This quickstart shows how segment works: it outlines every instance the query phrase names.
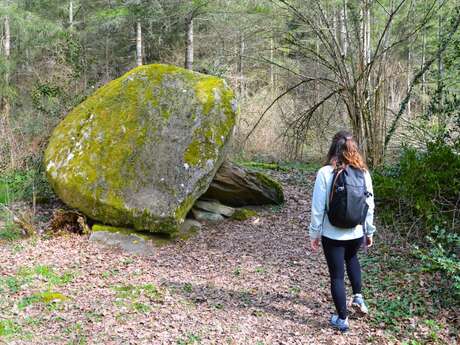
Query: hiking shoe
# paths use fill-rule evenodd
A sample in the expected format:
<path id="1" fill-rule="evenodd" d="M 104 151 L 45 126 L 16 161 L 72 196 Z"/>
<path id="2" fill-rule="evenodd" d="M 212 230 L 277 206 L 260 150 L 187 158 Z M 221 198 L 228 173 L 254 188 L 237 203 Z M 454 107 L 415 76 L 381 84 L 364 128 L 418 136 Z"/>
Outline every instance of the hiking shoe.
<path id="1" fill-rule="evenodd" d="M 343 333 L 348 331 L 349 330 L 349 326 L 348 317 L 344 320 L 339 318 L 339 316 L 334 314 L 331 318 L 330 321 L 330 325 L 334 328 L 338 329 L 339 331 Z"/>
<path id="2" fill-rule="evenodd" d="M 359 314 L 362 315 L 367 315 L 368 313 L 368 309 L 361 294 L 355 294 L 354 296 L 353 294 L 352 306 L 353 310 Z"/>

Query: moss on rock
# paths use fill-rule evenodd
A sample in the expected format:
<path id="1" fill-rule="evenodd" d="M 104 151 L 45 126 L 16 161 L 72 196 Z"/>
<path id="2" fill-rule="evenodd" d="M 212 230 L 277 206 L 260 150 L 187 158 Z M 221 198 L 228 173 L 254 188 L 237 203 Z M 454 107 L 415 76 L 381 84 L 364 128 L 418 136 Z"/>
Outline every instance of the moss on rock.
<path id="1" fill-rule="evenodd" d="M 231 218 L 236 220 L 243 221 L 255 216 L 257 216 L 257 212 L 253 210 L 244 208 L 237 208 Z"/>
<path id="2" fill-rule="evenodd" d="M 223 80 L 168 65 L 144 65 L 136 68 L 102 87 L 72 111 L 66 117 L 55 129 L 45 152 L 45 160 L 47 175 L 51 185 L 63 201 L 94 219 L 117 226 L 124 226 L 157 232 L 175 232 L 196 199 L 205 191 L 221 162 L 235 122 L 236 108 L 234 96 Z"/>
<path id="3" fill-rule="evenodd" d="M 258 172 L 254 172 L 254 174 L 261 184 L 269 188 L 273 191 L 275 195 L 274 199 L 277 200 L 277 203 L 280 204 L 284 202 L 284 195 L 282 187 L 280 183 L 263 173 Z"/>

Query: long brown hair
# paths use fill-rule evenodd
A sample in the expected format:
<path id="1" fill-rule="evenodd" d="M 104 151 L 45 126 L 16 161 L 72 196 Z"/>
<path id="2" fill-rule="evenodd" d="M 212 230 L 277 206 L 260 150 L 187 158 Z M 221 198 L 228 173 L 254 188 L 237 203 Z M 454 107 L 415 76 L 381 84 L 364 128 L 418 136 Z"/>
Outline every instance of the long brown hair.
<path id="1" fill-rule="evenodd" d="M 341 130 L 334 135 L 331 145 L 328 152 L 326 160 L 325 165 L 331 165 L 335 168 L 341 167 L 345 165 L 349 165 L 362 170 L 368 169 L 359 151 L 358 146 L 351 133 L 345 130 Z"/>

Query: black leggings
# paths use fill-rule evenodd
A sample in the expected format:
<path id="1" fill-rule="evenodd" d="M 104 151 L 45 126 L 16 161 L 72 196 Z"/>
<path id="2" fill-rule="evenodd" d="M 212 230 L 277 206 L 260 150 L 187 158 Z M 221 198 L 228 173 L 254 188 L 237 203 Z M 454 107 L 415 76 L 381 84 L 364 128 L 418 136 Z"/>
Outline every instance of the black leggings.
<path id="1" fill-rule="evenodd" d="M 324 252 L 328 266 L 331 280 L 331 293 L 338 314 L 341 319 L 345 319 L 347 315 L 346 294 L 344 280 L 344 263 L 345 263 L 348 276 L 352 286 L 353 294 L 361 293 L 361 271 L 357 253 L 363 241 L 363 237 L 357 239 L 341 241 L 342 240 L 335 240 L 322 236 L 322 243 Z"/>

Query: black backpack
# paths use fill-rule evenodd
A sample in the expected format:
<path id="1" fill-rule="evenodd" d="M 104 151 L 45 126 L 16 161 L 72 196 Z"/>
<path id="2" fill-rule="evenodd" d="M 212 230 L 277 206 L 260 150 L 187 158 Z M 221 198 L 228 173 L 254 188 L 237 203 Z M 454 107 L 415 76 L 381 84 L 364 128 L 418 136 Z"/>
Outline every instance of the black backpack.
<path id="1" fill-rule="evenodd" d="M 363 171 L 359 169 L 349 166 L 344 167 L 346 168 L 335 169 L 329 199 L 329 207 L 327 213 L 330 223 L 335 226 L 341 228 L 352 228 L 360 224 L 364 225 L 368 209 L 366 198 L 371 195 L 367 191 Z"/>

